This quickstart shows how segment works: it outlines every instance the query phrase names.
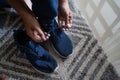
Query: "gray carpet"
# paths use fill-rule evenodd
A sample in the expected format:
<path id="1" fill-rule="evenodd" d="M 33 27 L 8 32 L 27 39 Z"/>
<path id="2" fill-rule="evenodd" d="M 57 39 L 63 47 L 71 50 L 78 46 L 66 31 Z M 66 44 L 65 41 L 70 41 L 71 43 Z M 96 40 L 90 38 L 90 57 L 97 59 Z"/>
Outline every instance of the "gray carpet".
<path id="1" fill-rule="evenodd" d="M 116 73 L 116 72 L 113 67 L 108 61 L 106 56 L 101 46 L 99 46 L 98 42 L 94 37 L 89 27 L 86 23 L 85 19 L 81 16 L 81 14 L 79 10 L 75 8 L 74 2 L 73 2 L 70 0 L 70 6 L 73 13 L 73 24 L 71 29 L 67 32 L 66 33 L 70 36 L 74 46 L 74 51 L 72 55 L 66 59 L 65 60 L 56 55 L 52 48 L 51 50 L 50 48 L 50 52 L 53 53 L 59 64 L 59 69 L 55 72 L 51 74 L 42 74 L 35 71 L 27 60 L 22 57 L 22 55 L 14 43 L 12 35 L 14 29 L 18 29 L 23 28 L 23 24 L 20 17 L 15 13 L 13 12 L 6 11 L 2 9 L 0 9 L 0 74 L 5 74 L 9 76 L 9 80 L 120 80 L 120 79 Z M 48 47 L 51 45 L 48 41 Z"/>

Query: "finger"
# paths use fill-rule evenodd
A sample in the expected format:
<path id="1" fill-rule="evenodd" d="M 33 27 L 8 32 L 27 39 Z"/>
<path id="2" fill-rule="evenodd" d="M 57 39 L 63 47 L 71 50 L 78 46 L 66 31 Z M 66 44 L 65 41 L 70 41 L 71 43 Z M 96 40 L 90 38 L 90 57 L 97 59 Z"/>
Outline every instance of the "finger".
<path id="1" fill-rule="evenodd" d="M 34 36 L 33 36 L 35 41 L 38 42 L 42 42 L 43 41 L 41 37 L 38 33 L 38 32 L 34 30 L 33 32 Z"/>
<path id="2" fill-rule="evenodd" d="M 37 27 L 36 30 L 38 32 L 38 36 L 39 34 L 43 41 L 47 40 L 46 39 L 44 33 L 40 28 L 41 27 Z"/>
<path id="3" fill-rule="evenodd" d="M 70 13 L 69 14 L 68 24 L 65 26 L 68 28 L 70 28 L 72 23 L 72 17 Z"/>
<path id="4" fill-rule="evenodd" d="M 60 27 L 62 26 L 61 23 L 61 19 L 59 19 L 58 23 Z"/>
<path id="5" fill-rule="evenodd" d="M 72 21 L 72 15 L 73 14 L 69 13 L 69 22 L 71 25 Z"/>
<path id="6" fill-rule="evenodd" d="M 50 34 L 47 35 L 50 37 Z"/>
<path id="7" fill-rule="evenodd" d="M 65 25 L 67 26 L 68 23 L 69 25 L 69 16 L 67 15 L 65 19 Z"/>
<path id="8" fill-rule="evenodd" d="M 63 19 L 64 18 L 60 17 L 60 22 L 59 20 L 60 24 L 60 25 L 58 26 L 63 27 L 64 23 Z"/>
<path id="9" fill-rule="evenodd" d="M 65 31 L 65 28 L 63 26 L 62 30 Z"/>
<path id="10" fill-rule="evenodd" d="M 48 36 L 47 32 L 44 32 L 45 36 Z"/>
<path id="11" fill-rule="evenodd" d="M 62 18 L 60 14 L 58 17 L 58 23 L 61 28 L 62 26 Z"/>
<path id="12" fill-rule="evenodd" d="M 69 28 L 73 25 L 69 23 L 67 26 L 67 28 Z"/>
<path id="13" fill-rule="evenodd" d="M 61 20 L 62 24 L 61 22 L 62 27 L 65 26 L 65 21 L 63 17 Z"/>
<path id="14" fill-rule="evenodd" d="M 47 41 L 49 38 L 49 36 L 46 36 Z"/>
<path id="15" fill-rule="evenodd" d="M 44 35 L 45 33 L 46 40 L 49 39 L 50 36 L 51 35 L 45 32 Z"/>
<path id="16" fill-rule="evenodd" d="M 70 29 L 68 28 L 64 29 L 67 31 Z"/>
<path id="17" fill-rule="evenodd" d="M 33 34 L 35 33 L 31 30 L 27 29 L 26 31 L 28 36 L 34 41 L 36 42 L 40 42 L 40 39 L 36 38 L 36 35 Z"/>

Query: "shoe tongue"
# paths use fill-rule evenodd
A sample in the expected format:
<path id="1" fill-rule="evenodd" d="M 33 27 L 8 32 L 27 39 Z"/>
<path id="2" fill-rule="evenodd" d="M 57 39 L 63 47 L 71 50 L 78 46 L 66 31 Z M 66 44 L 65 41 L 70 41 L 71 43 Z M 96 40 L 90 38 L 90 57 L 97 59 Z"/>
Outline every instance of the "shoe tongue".
<path id="1" fill-rule="evenodd" d="M 47 26 L 42 25 L 42 27 L 41 27 L 43 31 L 44 31 L 50 34 L 50 33 L 54 33 L 55 31 L 59 29 L 60 31 L 61 27 L 58 26 L 57 22 L 53 21 L 52 22 L 52 23 L 47 25 Z"/>
<path id="2" fill-rule="evenodd" d="M 41 27 L 43 31 L 48 33 L 52 31 L 53 30 L 53 26 L 50 24 L 46 24 L 48 25 L 40 25 L 43 27 Z"/>

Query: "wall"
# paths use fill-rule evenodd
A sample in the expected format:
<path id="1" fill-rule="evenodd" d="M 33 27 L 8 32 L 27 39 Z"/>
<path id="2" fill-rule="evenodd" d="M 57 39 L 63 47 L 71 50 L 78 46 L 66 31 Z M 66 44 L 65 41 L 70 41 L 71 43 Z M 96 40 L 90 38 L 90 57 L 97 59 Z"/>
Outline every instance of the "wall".
<path id="1" fill-rule="evenodd" d="M 81 11 L 82 13 L 85 17 L 88 23 L 93 31 L 95 36 L 99 41 L 106 53 L 108 57 L 108 59 L 114 66 L 117 70 L 120 76 L 120 0 L 75 0 L 77 5 L 79 5 L 78 7 Z"/>

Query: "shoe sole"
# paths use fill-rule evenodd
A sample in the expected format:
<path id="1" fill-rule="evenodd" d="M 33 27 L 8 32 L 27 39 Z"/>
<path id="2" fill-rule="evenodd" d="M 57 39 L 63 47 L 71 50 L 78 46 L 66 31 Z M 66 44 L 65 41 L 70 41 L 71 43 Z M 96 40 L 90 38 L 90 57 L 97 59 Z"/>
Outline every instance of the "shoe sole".
<path id="1" fill-rule="evenodd" d="M 59 64 L 52 73 L 47 73 L 40 71 L 37 69 L 29 62 L 31 66 L 32 66 L 34 70 L 40 73 L 45 75 L 49 75 L 55 72 L 59 69 Z"/>

